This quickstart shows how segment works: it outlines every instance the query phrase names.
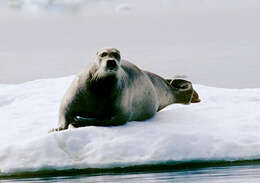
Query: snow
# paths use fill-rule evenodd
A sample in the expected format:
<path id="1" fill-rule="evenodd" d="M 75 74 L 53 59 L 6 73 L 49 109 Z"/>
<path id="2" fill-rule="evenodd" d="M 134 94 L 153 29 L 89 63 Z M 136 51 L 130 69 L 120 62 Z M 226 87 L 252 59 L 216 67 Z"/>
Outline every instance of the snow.
<path id="1" fill-rule="evenodd" d="M 259 112 L 260 104 L 260 89 L 229 89 L 209 87 L 200 85 L 194 86 L 200 95 L 202 102 L 197 104 L 187 105 L 173 104 L 157 114 L 153 118 L 144 122 L 130 122 L 125 125 L 117 127 L 86 127 L 48 134 L 48 130 L 57 126 L 58 111 L 60 100 L 74 76 L 61 78 L 37 80 L 15 85 L 0 85 L 0 145 L 0 174 L 47 169 L 92 168 L 108 168 L 124 166 L 159 163 L 169 161 L 216 160 L 251 160 L 260 158 L 260 116 Z"/>

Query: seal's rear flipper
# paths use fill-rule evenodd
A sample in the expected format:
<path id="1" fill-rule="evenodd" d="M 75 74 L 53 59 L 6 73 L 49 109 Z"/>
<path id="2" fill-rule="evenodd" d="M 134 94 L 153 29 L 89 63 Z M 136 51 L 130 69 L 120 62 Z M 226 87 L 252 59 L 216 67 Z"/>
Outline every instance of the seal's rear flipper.
<path id="1" fill-rule="evenodd" d="M 186 80 L 180 79 L 167 79 L 168 84 L 172 87 L 174 94 L 175 99 L 174 103 L 180 103 L 185 104 L 196 103 L 200 102 L 199 96 L 197 92 L 193 89 L 192 84 L 192 83 Z"/>
<path id="2" fill-rule="evenodd" d="M 191 103 L 199 103 L 201 100 L 200 101 L 198 93 L 194 90 L 194 92 L 192 98 Z"/>

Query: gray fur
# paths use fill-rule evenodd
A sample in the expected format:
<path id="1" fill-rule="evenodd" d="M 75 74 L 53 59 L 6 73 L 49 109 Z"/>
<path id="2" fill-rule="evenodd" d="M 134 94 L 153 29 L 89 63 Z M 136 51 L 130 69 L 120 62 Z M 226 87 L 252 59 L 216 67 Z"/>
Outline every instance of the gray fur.
<path id="1" fill-rule="evenodd" d="M 121 125 L 129 121 L 142 121 L 151 118 L 156 112 L 173 103 L 182 103 L 187 104 L 191 102 L 194 91 L 190 82 L 183 80 L 180 82 L 168 81 L 157 75 L 146 71 L 143 71 L 133 64 L 125 60 L 121 60 L 120 52 L 115 49 L 103 49 L 97 53 L 96 58 L 92 64 L 81 71 L 71 85 L 64 96 L 60 107 L 58 128 L 50 130 L 53 131 L 57 131 L 67 129 L 69 125 L 73 125 L 74 127 L 93 126 L 110 126 Z M 112 64 L 116 63 L 112 70 L 107 68 L 109 60 L 114 60 Z M 186 86 L 181 86 L 182 83 Z"/>

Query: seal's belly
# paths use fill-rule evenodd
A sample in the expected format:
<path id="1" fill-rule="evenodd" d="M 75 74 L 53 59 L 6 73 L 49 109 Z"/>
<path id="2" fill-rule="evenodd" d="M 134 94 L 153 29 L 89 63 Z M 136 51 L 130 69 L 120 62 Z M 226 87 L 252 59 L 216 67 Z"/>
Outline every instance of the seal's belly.
<path id="1" fill-rule="evenodd" d="M 77 116 L 79 116 L 87 118 L 106 119 L 109 119 L 116 114 L 116 106 L 113 98 L 106 97 L 97 95 L 92 95 L 90 94 L 83 98 L 85 99 L 78 102 L 80 103 L 76 104 L 79 107 L 74 107 L 74 109 L 79 109 L 76 111 L 74 111 Z"/>

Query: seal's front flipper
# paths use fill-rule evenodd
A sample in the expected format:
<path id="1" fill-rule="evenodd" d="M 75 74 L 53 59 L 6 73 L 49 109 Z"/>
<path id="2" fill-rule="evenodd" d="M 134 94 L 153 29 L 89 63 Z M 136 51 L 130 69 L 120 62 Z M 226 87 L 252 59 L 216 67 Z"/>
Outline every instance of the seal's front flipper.
<path id="1" fill-rule="evenodd" d="M 61 131 L 66 129 L 68 128 L 64 128 L 60 127 L 58 128 L 54 128 L 48 131 L 48 133 L 56 132 Z"/>
<path id="2" fill-rule="evenodd" d="M 174 103 L 178 103 L 187 104 L 200 102 L 199 96 L 197 92 L 193 89 L 192 84 L 192 83 L 186 80 L 180 79 L 171 79 L 173 80 L 168 79 L 166 80 L 171 87 L 173 91 L 175 99 Z"/>
<path id="3" fill-rule="evenodd" d="M 115 117 L 110 118 L 112 119 L 101 119 L 91 118 L 87 118 L 79 116 L 76 116 L 74 119 L 75 122 L 71 123 L 75 128 L 81 127 L 92 126 L 117 126 L 125 124 L 128 121 Z"/>
<path id="4" fill-rule="evenodd" d="M 82 121 L 90 121 L 96 119 L 94 118 L 90 118 L 78 116 L 77 115 L 74 119 L 76 122 L 84 120 Z"/>

